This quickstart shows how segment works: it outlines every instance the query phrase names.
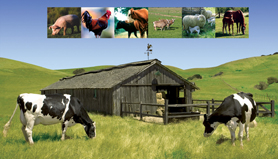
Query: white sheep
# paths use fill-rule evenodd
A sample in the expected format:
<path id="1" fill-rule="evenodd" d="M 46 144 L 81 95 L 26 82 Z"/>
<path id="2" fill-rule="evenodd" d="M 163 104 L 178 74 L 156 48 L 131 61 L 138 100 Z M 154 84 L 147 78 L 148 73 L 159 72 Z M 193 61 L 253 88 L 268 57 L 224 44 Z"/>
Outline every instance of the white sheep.
<path id="1" fill-rule="evenodd" d="M 202 9 L 201 12 L 201 14 L 205 16 L 207 20 L 208 19 L 212 17 L 212 12 L 208 10 L 207 12 L 205 9 Z"/>
<path id="2" fill-rule="evenodd" d="M 210 17 L 212 18 L 207 19 L 208 23 L 210 23 L 212 27 L 212 24 L 216 24 L 215 23 L 215 17 Z"/>
<path id="3" fill-rule="evenodd" d="M 200 30 L 200 27 L 199 26 L 191 27 L 189 26 L 190 33 L 193 34 L 191 33 L 195 33 L 199 34 Z"/>
<path id="4" fill-rule="evenodd" d="M 192 15 L 187 15 L 183 17 L 183 30 L 187 30 L 187 34 L 188 33 L 189 27 L 193 27 L 192 28 L 196 26 L 200 26 L 198 27 L 203 28 L 206 22 L 206 19 L 204 15 L 200 15 L 196 16 Z"/>

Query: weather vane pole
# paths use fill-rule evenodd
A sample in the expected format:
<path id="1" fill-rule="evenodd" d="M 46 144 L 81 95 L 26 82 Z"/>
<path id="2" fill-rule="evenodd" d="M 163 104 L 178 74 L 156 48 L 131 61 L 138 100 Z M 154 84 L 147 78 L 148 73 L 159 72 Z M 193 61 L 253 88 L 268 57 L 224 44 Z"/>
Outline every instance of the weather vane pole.
<path id="1" fill-rule="evenodd" d="M 148 51 L 144 53 L 147 54 L 148 58 L 149 61 L 149 54 L 152 54 L 152 49 L 149 48 L 152 48 L 152 45 L 150 44 L 147 45 L 147 50 L 145 51 Z"/>

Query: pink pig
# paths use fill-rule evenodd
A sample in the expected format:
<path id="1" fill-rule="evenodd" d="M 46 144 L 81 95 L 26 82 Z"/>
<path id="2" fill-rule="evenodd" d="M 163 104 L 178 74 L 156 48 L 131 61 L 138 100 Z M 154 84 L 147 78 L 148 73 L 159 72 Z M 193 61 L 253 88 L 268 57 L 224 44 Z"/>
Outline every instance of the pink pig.
<path id="1" fill-rule="evenodd" d="M 73 35 L 74 27 L 74 26 L 78 26 L 77 27 L 79 33 L 79 29 L 80 21 L 77 15 L 64 15 L 66 16 L 62 16 L 58 18 L 54 24 L 49 27 L 49 29 L 52 29 L 52 35 L 54 35 L 58 34 L 61 29 L 64 28 L 64 30 L 63 35 L 65 36 L 67 28 L 71 28 L 72 32 Z"/>

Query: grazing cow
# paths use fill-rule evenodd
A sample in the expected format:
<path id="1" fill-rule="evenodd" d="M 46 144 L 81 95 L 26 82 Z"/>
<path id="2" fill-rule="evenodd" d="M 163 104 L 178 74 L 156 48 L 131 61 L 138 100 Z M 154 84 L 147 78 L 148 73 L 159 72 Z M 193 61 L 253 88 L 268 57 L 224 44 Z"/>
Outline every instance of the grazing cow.
<path id="1" fill-rule="evenodd" d="M 224 124 L 229 128 L 231 135 L 231 140 L 234 147 L 235 145 L 235 131 L 238 125 L 239 125 L 239 132 L 240 146 L 243 147 L 242 138 L 243 138 L 243 134 L 244 126 L 247 135 L 247 139 L 249 142 L 249 125 L 253 120 L 255 125 L 256 125 L 255 119 L 256 115 L 256 104 L 254 100 L 252 99 L 253 95 L 251 93 L 247 93 L 239 92 L 241 93 L 234 94 L 227 97 L 224 100 L 218 108 L 208 117 L 204 114 L 204 120 L 203 124 L 205 127 L 204 137 L 208 137 L 211 136 L 217 127 L 219 125 L 223 123 Z"/>
<path id="2" fill-rule="evenodd" d="M 130 23 L 126 23 L 125 21 L 119 21 L 117 24 L 116 30 L 117 29 L 118 29 L 122 28 L 127 31 L 128 31 L 128 37 L 129 39 L 132 32 L 133 32 L 136 37 L 137 38 L 138 38 L 137 35 L 137 29 L 135 27 L 134 22 Z"/>
<path id="3" fill-rule="evenodd" d="M 96 130 L 95 123 L 89 117 L 87 113 L 78 99 L 67 94 L 42 95 L 36 94 L 30 94 L 24 93 L 26 94 L 20 94 L 17 99 L 17 105 L 14 111 L 15 112 L 19 104 L 20 110 L 20 118 L 22 125 L 23 123 L 22 129 L 23 135 L 24 133 L 25 140 L 31 144 L 34 144 L 32 137 L 32 132 L 33 126 L 38 124 L 49 125 L 51 124 L 62 123 L 62 135 L 61 140 L 64 140 L 67 128 L 74 125 L 77 123 L 83 124 L 85 131 L 89 138 L 94 138 L 96 135 Z M 5 126 L 3 133 L 6 138 L 6 136 L 12 119 L 14 115 L 13 113 L 11 118 Z"/>

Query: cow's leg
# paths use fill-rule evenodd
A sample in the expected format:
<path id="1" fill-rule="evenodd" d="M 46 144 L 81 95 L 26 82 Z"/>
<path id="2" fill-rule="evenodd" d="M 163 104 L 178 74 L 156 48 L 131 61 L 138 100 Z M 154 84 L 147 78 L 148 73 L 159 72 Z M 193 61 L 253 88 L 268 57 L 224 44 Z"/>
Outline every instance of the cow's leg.
<path id="1" fill-rule="evenodd" d="M 26 142 L 29 142 L 27 134 L 25 128 L 26 130 L 26 126 L 24 125 L 23 124 L 21 129 L 25 138 Z"/>
<path id="2" fill-rule="evenodd" d="M 61 139 L 62 141 L 66 139 L 66 134 L 67 126 L 68 128 L 67 122 L 63 122 L 62 125 L 62 135 Z"/>
<path id="3" fill-rule="evenodd" d="M 250 141 L 249 136 L 249 124 L 246 124 L 245 126 L 245 130 L 247 138 L 247 141 Z"/>
<path id="4" fill-rule="evenodd" d="M 137 38 L 138 38 L 137 35 L 137 31 L 135 31 L 134 34 L 136 37 Z"/>
<path id="5" fill-rule="evenodd" d="M 130 38 L 131 32 L 132 31 L 128 31 L 128 38 Z"/>
<path id="6" fill-rule="evenodd" d="M 235 130 L 237 129 L 232 126 L 228 126 L 231 136 L 231 141 L 233 146 L 235 146 L 235 141 L 236 137 L 235 136 Z"/>
<path id="7" fill-rule="evenodd" d="M 243 137 L 243 133 L 245 124 L 242 124 L 240 121 L 239 126 L 239 132 L 238 137 L 239 135 L 240 145 L 242 149 L 243 147 L 243 142 L 242 141 Z"/>
<path id="8" fill-rule="evenodd" d="M 32 131 L 34 124 L 34 120 L 27 120 L 27 124 L 25 128 L 26 134 L 28 138 L 30 144 L 34 144 L 32 137 Z"/>

